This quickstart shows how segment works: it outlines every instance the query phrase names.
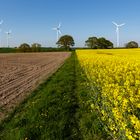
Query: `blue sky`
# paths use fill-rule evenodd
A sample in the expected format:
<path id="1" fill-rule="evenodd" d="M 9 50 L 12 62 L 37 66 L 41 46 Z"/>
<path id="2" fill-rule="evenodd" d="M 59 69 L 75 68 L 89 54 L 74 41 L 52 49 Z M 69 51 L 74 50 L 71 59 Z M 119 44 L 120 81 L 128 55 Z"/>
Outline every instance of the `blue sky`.
<path id="1" fill-rule="evenodd" d="M 138 41 L 136 42 L 140 43 L 140 0 L 0 0 L 0 19 L 5 20 L 1 27 L 2 29 L 1 37 L 3 46 L 7 45 L 6 44 L 6 35 L 4 32 L 10 29 L 12 30 L 11 38 L 10 43 L 13 47 L 25 42 L 28 43 L 38 42 L 47 47 L 51 46 L 55 46 L 56 38 L 56 32 L 51 29 L 56 26 L 61 22 L 62 26 L 61 30 L 63 35 L 68 34 L 74 36 L 75 44 L 78 48 L 84 46 L 86 39 L 91 36 L 104 37 L 111 40 L 116 45 L 116 39 L 115 26 L 110 22 L 115 21 L 118 23 L 126 23 L 126 25 L 120 29 L 120 39 L 121 45 L 131 40 Z"/>

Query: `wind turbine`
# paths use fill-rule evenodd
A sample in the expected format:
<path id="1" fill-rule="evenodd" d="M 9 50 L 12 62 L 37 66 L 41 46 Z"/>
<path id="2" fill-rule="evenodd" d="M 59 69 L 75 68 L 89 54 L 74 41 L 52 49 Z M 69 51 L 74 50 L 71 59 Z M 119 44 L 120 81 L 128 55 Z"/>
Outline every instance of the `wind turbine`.
<path id="1" fill-rule="evenodd" d="M 56 27 L 52 29 L 55 30 L 57 35 L 57 38 L 56 38 L 58 42 L 59 36 L 60 35 L 62 34 L 60 30 L 61 24 L 60 22 L 59 25 Z"/>
<path id="2" fill-rule="evenodd" d="M 116 22 L 112 22 L 116 27 L 117 40 L 117 46 L 118 48 L 120 44 L 119 39 L 119 29 L 120 27 L 125 25 L 125 23 L 121 24 L 117 24 Z"/>
<path id="3" fill-rule="evenodd" d="M 0 20 L 0 35 L 1 35 L 2 29 L 1 28 L 2 23 L 3 25 L 3 20 Z M 2 47 L 1 40 L 1 36 L 0 38 L 0 47 Z"/>
<path id="4" fill-rule="evenodd" d="M 7 46 L 9 49 L 9 42 L 10 34 L 13 32 L 10 30 L 4 33 L 8 34 L 7 35 Z"/>

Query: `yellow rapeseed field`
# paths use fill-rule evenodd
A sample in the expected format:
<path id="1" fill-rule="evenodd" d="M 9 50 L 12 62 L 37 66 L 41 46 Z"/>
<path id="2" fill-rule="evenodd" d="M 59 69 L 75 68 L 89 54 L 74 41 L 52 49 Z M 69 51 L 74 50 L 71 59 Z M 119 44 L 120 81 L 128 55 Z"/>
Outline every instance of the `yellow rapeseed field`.
<path id="1" fill-rule="evenodd" d="M 89 92 L 91 98 L 90 102 L 91 110 L 95 110 L 99 112 L 99 118 L 102 123 L 109 134 L 115 139 L 127 139 L 132 140 L 139 139 L 140 135 L 140 49 L 112 49 L 108 50 L 77 50 L 76 52 L 79 62 L 87 77 L 87 85 L 89 85 L 91 89 L 91 92 Z"/>

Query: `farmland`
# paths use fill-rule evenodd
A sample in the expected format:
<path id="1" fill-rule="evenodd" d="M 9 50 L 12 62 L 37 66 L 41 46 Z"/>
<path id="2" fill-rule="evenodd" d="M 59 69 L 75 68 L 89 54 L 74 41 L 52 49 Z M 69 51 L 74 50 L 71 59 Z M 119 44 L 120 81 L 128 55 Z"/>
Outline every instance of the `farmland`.
<path id="1" fill-rule="evenodd" d="M 139 72 L 140 66 L 140 49 L 133 49 L 135 50 L 130 49 L 126 50 L 124 49 L 122 50 L 95 50 L 77 51 L 77 56 L 81 66 L 83 69 L 87 77 L 87 84 L 90 88 L 92 90 L 88 93 L 90 97 L 89 98 L 90 105 L 93 112 L 95 111 L 98 112 L 98 117 L 100 121 L 103 125 L 106 131 L 111 135 L 113 139 L 125 139 L 134 140 L 140 138 L 140 70 Z"/>
<path id="2" fill-rule="evenodd" d="M 48 139 L 52 140 L 71 139 L 80 139 L 81 135 L 79 129 L 79 113 L 77 113 L 79 105 L 78 106 L 77 90 L 76 86 L 82 86 L 76 82 L 79 76 L 75 75 L 78 74 L 75 66 L 76 66 L 77 62 L 74 53 L 72 56 L 66 60 L 63 66 L 52 76 L 42 84 L 19 106 L 10 116 L 10 117 L 1 124 L 0 125 L 0 139 L 5 140 L 13 139 L 16 140 L 22 139 L 31 140 L 41 140 Z"/>
<path id="3" fill-rule="evenodd" d="M 0 109 L 0 118 L 3 118 L 5 114 L 25 98 L 34 88 L 46 78 L 48 77 L 58 69 L 64 62 L 64 60 L 70 56 L 70 53 L 62 52 L 55 52 L 51 53 L 47 52 L 49 53 L 29 53 L 25 54 L 23 53 L 13 54 L 15 53 L 9 54 L 0 54 Z"/>
<path id="4" fill-rule="evenodd" d="M 140 49 L 109 49 L 105 50 L 103 49 L 91 50 L 87 49 L 85 50 L 77 50 L 67 59 L 62 67 L 50 77 L 46 80 L 27 97 L 9 116 L 9 117 L 0 124 L 0 139 L 5 140 L 13 139 L 17 140 L 21 139 L 25 140 L 42 140 L 46 139 L 55 140 L 71 139 L 82 140 L 110 140 L 114 139 L 119 140 L 138 140 L 140 136 L 140 71 L 139 73 L 140 65 Z M 42 60 L 38 60 L 36 56 L 35 58 L 36 52 L 31 60 L 30 64 L 42 65 L 46 53 L 41 53 Z M 71 54 L 69 53 L 47 53 L 51 64 L 52 56 L 60 59 L 62 54 L 66 54 L 62 58 L 66 58 Z M 31 56 L 27 52 L 27 56 L 22 58 L 22 64 L 27 58 L 29 62 Z M 16 58 L 16 65 L 18 62 Z M 57 63 L 58 59 L 54 61 Z M 45 74 L 41 76 L 46 77 Z M 61 60 L 64 62 L 64 59 Z"/>

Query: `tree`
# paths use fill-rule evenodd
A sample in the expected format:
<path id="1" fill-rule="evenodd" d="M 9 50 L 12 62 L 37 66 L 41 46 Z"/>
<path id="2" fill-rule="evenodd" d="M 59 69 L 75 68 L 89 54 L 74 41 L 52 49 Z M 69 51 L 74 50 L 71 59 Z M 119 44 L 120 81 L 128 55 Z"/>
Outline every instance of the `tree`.
<path id="1" fill-rule="evenodd" d="M 37 43 L 33 43 L 31 46 L 32 53 L 33 52 L 40 52 L 41 50 L 41 44 Z"/>
<path id="2" fill-rule="evenodd" d="M 99 48 L 104 49 L 114 48 L 113 47 L 113 43 L 110 41 L 102 37 L 98 39 L 98 44 Z"/>
<path id="3" fill-rule="evenodd" d="M 85 41 L 86 45 L 90 48 L 97 49 L 106 49 L 113 48 L 113 43 L 110 41 L 102 37 L 101 38 L 93 37 L 89 37 L 87 41 Z"/>
<path id="4" fill-rule="evenodd" d="M 30 45 L 26 43 L 24 43 L 19 46 L 19 51 L 24 52 L 30 52 L 31 50 Z"/>
<path id="5" fill-rule="evenodd" d="M 74 44 L 74 40 L 72 36 L 68 35 L 65 35 L 61 37 L 60 38 L 57 43 L 56 43 L 59 47 L 64 48 L 67 50 L 69 50 L 71 46 L 74 46 L 75 42 Z"/>
<path id="6" fill-rule="evenodd" d="M 96 37 L 89 37 L 88 40 L 85 41 L 87 47 L 88 46 L 90 48 L 97 49 L 98 47 L 98 38 Z"/>
<path id="7" fill-rule="evenodd" d="M 126 44 L 126 48 L 138 48 L 138 46 L 139 46 L 137 42 L 133 41 L 131 41 Z"/>

